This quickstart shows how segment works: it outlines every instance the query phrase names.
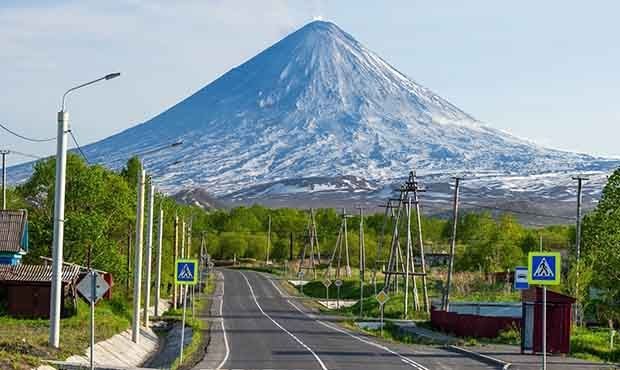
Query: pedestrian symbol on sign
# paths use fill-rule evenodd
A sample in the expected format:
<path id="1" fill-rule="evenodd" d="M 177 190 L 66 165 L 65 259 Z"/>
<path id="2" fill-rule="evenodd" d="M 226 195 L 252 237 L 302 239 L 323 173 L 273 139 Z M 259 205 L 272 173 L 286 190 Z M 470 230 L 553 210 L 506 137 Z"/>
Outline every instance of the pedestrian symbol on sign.
<path id="1" fill-rule="evenodd" d="M 197 260 L 180 259 L 176 261 L 175 270 L 175 283 L 180 284 L 184 284 L 195 285 L 197 282 L 197 267 L 198 263 Z"/>
<path id="2" fill-rule="evenodd" d="M 552 271 L 546 258 L 543 257 L 537 267 L 535 272 L 534 273 L 534 277 L 537 278 L 553 278 L 554 274 Z"/>

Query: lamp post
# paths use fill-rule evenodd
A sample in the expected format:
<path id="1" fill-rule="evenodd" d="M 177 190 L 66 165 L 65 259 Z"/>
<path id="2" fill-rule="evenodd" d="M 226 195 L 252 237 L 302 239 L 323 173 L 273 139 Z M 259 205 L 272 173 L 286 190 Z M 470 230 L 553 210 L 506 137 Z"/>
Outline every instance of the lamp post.
<path id="1" fill-rule="evenodd" d="M 59 348 L 60 340 L 60 319 L 62 284 L 63 244 L 64 228 L 64 217 L 66 170 L 67 144 L 67 133 L 69 129 L 69 114 L 65 110 L 66 97 L 72 92 L 79 89 L 104 80 L 109 80 L 120 76 L 120 73 L 113 73 L 83 84 L 74 87 L 68 90 L 63 94 L 62 99 L 61 109 L 57 116 L 58 123 L 57 134 L 57 143 L 56 166 L 55 189 L 53 241 L 52 252 L 52 270 L 50 304 L 50 327 L 49 344 L 55 348 Z"/>

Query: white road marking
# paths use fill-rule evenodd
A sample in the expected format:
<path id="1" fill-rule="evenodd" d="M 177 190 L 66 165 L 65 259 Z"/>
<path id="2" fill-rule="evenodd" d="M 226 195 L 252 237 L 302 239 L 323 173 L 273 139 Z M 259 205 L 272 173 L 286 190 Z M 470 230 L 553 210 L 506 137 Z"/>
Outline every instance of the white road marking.
<path id="1" fill-rule="evenodd" d="M 285 295 L 275 283 L 274 283 L 272 278 L 271 277 L 264 273 L 259 273 L 262 275 L 268 280 L 270 281 L 270 282 L 278 292 L 279 293 L 281 297 L 290 298 L 290 296 L 289 295 Z"/>
<path id="2" fill-rule="evenodd" d="M 226 351 L 225 356 L 221 363 L 218 365 L 216 369 L 218 370 L 222 369 L 222 368 L 227 361 L 230 353 L 230 349 L 227 337 L 226 329 L 225 329 L 223 313 L 224 291 L 224 287 L 225 289 L 224 283 L 222 283 L 222 293 L 220 299 L 220 304 L 219 313 L 221 320 L 220 322 L 224 338 L 225 345 Z M 224 276 L 220 271 L 219 275 L 222 277 L 222 281 L 224 280 Z"/>
<path id="3" fill-rule="evenodd" d="M 314 320 L 318 323 L 324 326 L 333 330 L 347 335 L 362 342 L 375 347 L 383 350 L 397 356 L 405 363 L 419 370 L 430 370 L 423 365 L 414 361 L 387 347 L 355 335 L 337 327 L 324 322 L 318 319 L 314 315 L 310 315 L 301 309 L 289 300 L 286 301 L 297 310 L 304 315 Z"/>
<path id="4" fill-rule="evenodd" d="M 307 350 L 312 354 L 323 370 L 328 370 L 328 369 L 318 355 L 307 345 L 297 337 L 282 326 L 265 312 L 264 311 L 258 302 L 251 285 L 249 281 L 242 271 L 241 274 L 245 280 L 250 290 L 250 292 L 255 303 L 263 315 L 271 321 L 279 328 L 290 336 Z"/>

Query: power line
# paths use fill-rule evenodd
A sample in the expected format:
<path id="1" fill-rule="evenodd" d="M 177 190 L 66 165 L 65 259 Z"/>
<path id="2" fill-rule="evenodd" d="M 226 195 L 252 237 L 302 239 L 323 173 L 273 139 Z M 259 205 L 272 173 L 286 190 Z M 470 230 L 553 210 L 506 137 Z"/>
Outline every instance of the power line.
<path id="1" fill-rule="evenodd" d="M 15 154 L 26 157 L 39 160 L 43 158 L 41 157 L 33 154 L 25 153 L 13 150 L 10 150 L 9 153 L 11 154 Z"/>
<path id="2" fill-rule="evenodd" d="M 80 146 L 72 130 L 70 130 L 68 131 L 76 147 L 84 159 L 89 165 L 91 164 L 87 157 Z"/>
<path id="3" fill-rule="evenodd" d="M 27 137 L 13 131 L 4 125 L 0 123 L 1 128 L 15 136 L 27 141 L 40 143 L 41 142 L 48 142 L 56 140 L 56 138 L 55 137 L 46 139 L 39 139 Z"/>

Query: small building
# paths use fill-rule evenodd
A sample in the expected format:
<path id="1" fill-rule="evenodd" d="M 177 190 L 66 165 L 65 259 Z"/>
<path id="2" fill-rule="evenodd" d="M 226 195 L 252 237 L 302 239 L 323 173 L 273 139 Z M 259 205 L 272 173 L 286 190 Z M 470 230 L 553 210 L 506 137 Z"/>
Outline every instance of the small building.
<path id="1" fill-rule="evenodd" d="M 22 258 L 28 251 L 28 219 L 26 210 L 0 210 L 0 265 L 17 265 L 21 263 Z"/>
<path id="2" fill-rule="evenodd" d="M 570 350 L 571 319 L 572 307 L 576 300 L 572 297 L 548 290 L 546 302 L 547 310 L 546 327 L 547 325 L 547 334 L 546 349 L 548 353 L 553 353 L 568 354 Z M 543 353 L 543 289 L 539 287 L 533 287 L 522 291 L 523 317 L 521 329 L 522 337 L 522 342 L 521 347 L 522 353 Z"/>
<path id="3" fill-rule="evenodd" d="M 0 265 L 0 300 L 5 302 L 8 314 L 15 317 L 42 318 L 49 318 L 50 311 L 51 280 L 53 267 L 45 265 L 34 265 L 20 264 L 18 265 Z M 61 317 L 66 317 L 74 313 L 76 305 L 76 291 L 75 287 L 80 276 L 80 266 L 63 265 L 62 272 Z"/>

